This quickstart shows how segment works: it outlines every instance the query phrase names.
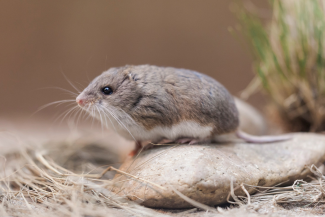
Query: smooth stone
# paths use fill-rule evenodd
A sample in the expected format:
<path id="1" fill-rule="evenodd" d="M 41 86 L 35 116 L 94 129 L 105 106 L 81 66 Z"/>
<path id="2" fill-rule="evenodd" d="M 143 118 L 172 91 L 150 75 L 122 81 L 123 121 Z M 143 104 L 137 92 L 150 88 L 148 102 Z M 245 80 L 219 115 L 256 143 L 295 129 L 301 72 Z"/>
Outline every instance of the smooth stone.
<path id="1" fill-rule="evenodd" d="M 319 166 L 325 159 L 325 136 L 311 133 L 295 133 L 292 140 L 270 144 L 250 144 L 242 142 L 236 142 L 225 144 L 218 144 L 196 145 L 160 146 L 144 151 L 136 158 L 131 158 L 122 164 L 120 170 L 125 171 L 135 176 L 159 185 L 168 190 L 162 190 L 149 183 L 125 176 L 117 174 L 114 179 L 117 186 L 114 191 L 121 195 L 125 195 L 131 200 L 136 201 L 145 206 L 155 208 L 189 208 L 193 206 L 186 202 L 172 191 L 171 186 L 190 198 L 207 205 L 211 206 L 225 203 L 230 189 L 231 178 L 233 179 L 234 187 L 238 186 L 242 183 L 258 186 L 273 186 L 277 184 L 285 182 L 289 185 L 295 180 L 305 178 L 311 171 L 307 168 L 313 164 Z M 235 193 L 244 195 L 241 190 Z M 250 189 L 249 193 L 254 193 L 254 189 Z"/>

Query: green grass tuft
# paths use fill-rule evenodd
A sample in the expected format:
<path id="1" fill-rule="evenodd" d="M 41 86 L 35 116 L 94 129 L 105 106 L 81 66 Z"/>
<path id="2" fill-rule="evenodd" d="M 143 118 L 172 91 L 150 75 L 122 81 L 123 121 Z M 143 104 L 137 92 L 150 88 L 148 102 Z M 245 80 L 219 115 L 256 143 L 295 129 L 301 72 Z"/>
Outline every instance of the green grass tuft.
<path id="1" fill-rule="evenodd" d="M 320 131 L 325 130 L 325 73 L 324 69 L 325 57 L 324 58 L 325 44 L 324 42 L 325 20 L 324 12 L 325 0 L 274 0 L 270 2 L 272 6 L 272 16 L 268 23 L 264 24 L 259 10 L 252 10 L 252 4 L 243 4 L 238 7 L 236 11 L 242 27 L 241 30 L 245 36 L 250 46 L 255 59 L 254 68 L 259 81 L 259 85 L 272 100 L 281 116 L 291 124 L 293 130 L 304 131 Z"/>

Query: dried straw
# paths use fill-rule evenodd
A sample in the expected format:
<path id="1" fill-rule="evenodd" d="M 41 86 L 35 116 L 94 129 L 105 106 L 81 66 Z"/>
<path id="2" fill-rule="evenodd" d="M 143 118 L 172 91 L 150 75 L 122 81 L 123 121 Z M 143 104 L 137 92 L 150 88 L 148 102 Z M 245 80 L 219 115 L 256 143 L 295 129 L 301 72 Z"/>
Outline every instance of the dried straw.
<path id="1" fill-rule="evenodd" d="M 163 187 L 147 180 L 146 177 L 137 177 L 129 172 L 121 171 L 115 167 L 110 165 L 105 168 L 98 167 L 102 164 L 95 164 L 86 169 L 80 165 L 78 166 L 71 164 L 81 164 L 77 158 L 72 158 L 74 162 L 66 162 L 66 160 L 58 150 L 64 150 L 72 156 L 79 151 L 83 144 L 73 146 L 55 143 L 55 149 L 51 146 L 43 146 L 42 150 L 38 148 L 30 148 L 26 150 L 22 150 L 6 155 L 6 166 L 0 180 L 0 216 L 107 216 L 168 216 L 174 213 L 159 212 L 142 206 L 110 190 L 119 186 L 119 181 L 112 180 L 113 174 L 106 174 L 113 171 L 143 183 L 161 191 L 168 190 L 173 191 L 183 199 L 197 208 L 179 214 L 184 216 L 200 212 L 208 212 L 210 216 L 231 215 L 236 207 L 236 215 L 248 212 L 253 213 L 262 208 L 266 209 L 264 203 L 272 203 L 277 206 L 285 206 L 289 204 L 299 207 L 319 206 L 325 202 L 325 178 L 320 170 L 313 165 L 310 169 L 314 175 L 310 183 L 299 179 L 291 186 L 277 187 L 264 187 L 248 185 L 243 183 L 235 187 L 231 183 L 231 189 L 228 199 L 233 205 L 226 209 L 210 207 L 193 200 L 184 195 L 174 187 L 169 185 Z M 253 195 L 248 194 L 252 188 L 259 192 Z M 240 189 L 244 192 L 244 196 L 234 194 Z M 102 153 L 101 149 L 94 149 Z M 83 168 L 82 170 L 69 168 Z M 162 177 L 167 181 L 169 177 Z"/>
<path id="2" fill-rule="evenodd" d="M 293 204 L 297 206 L 303 206 L 307 205 L 310 206 L 322 203 L 325 203 L 325 177 L 318 168 L 314 164 L 309 168 L 315 177 L 309 177 L 313 181 L 309 182 L 302 180 L 296 180 L 291 186 L 277 187 L 267 187 L 255 186 L 242 183 L 237 188 L 241 188 L 245 192 L 246 196 L 236 196 L 234 193 L 234 189 L 230 192 L 228 198 L 232 196 L 235 201 L 231 202 L 240 206 L 253 204 L 260 203 L 264 201 L 273 201 L 274 205 L 289 204 Z M 251 196 L 246 189 L 254 189 L 259 192 Z"/>
<path id="3" fill-rule="evenodd" d="M 12 154 L 8 156 L 17 162 L 10 168 L 11 174 L 7 176 L 4 175 L 1 179 L 0 192 L 1 190 L 0 216 L 83 216 L 87 215 L 92 216 L 117 216 L 130 214 L 134 216 L 167 216 L 150 209 L 139 205 L 108 190 L 114 186 L 113 180 L 101 179 L 107 172 L 112 170 L 122 174 L 162 189 L 162 187 L 146 180 L 124 172 L 110 166 L 102 172 L 98 174 L 79 174 L 62 167 L 42 154 L 46 151 L 36 151 L 30 150 Z"/>

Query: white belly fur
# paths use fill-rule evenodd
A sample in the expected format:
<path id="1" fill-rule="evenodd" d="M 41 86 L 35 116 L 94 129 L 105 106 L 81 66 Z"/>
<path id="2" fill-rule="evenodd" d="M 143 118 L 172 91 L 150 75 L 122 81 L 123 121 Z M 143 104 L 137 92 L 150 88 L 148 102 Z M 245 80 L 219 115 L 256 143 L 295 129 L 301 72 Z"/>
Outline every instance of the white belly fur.
<path id="1" fill-rule="evenodd" d="M 210 136 L 213 129 L 211 126 L 202 126 L 196 122 L 192 121 L 184 121 L 170 127 L 163 127 L 159 126 L 154 128 L 150 130 L 146 130 L 141 124 L 137 124 L 131 117 L 124 115 L 126 114 L 115 109 L 114 114 L 122 122 L 118 123 L 110 114 L 100 116 L 96 113 L 94 113 L 94 117 L 95 117 L 101 121 L 103 125 L 115 131 L 120 135 L 125 138 L 129 140 L 146 141 L 151 141 L 156 142 L 162 139 L 175 140 L 181 138 L 189 138 L 206 139 Z"/>
<path id="2" fill-rule="evenodd" d="M 148 131 L 143 127 L 139 125 L 137 126 L 129 126 L 129 130 L 132 134 L 136 140 L 143 141 L 155 141 L 166 138 L 166 139 L 173 140 L 184 137 L 192 138 L 205 139 L 209 137 L 213 128 L 210 126 L 203 126 L 193 121 L 184 121 L 171 127 L 163 127 L 159 126 L 152 129 Z M 132 139 L 128 132 L 123 130 L 125 132 L 118 132 L 122 136 L 128 139 Z"/>

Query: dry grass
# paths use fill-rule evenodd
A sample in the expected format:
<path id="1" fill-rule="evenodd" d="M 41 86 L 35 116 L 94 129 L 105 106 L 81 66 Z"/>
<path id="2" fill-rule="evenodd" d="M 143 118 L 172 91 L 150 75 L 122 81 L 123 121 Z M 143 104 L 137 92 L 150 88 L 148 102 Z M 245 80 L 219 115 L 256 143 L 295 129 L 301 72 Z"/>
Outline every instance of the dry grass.
<path id="1" fill-rule="evenodd" d="M 73 146 L 64 143 L 62 144 L 52 144 L 41 150 L 38 148 L 20 151 L 6 155 L 6 163 L 1 180 L 1 193 L 0 216 L 122 216 L 154 216 L 164 215 L 152 210 L 141 206 L 115 194 L 111 190 L 114 186 L 112 179 L 115 173 L 106 174 L 110 171 L 120 171 L 114 167 L 107 165 L 107 170 L 103 167 L 97 167 L 96 163 L 113 163 L 110 160 L 112 154 L 108 150 L 104 150 L 95 145 L 88 146 L 81 143 Z M 93 152 L 95 159 L 89 159 L 89 154 L 91 150 Z M 99 160 L 102 154 L 106 155 L 105 162 Z M 85 160 L 90 162 L 84 164 Z"/>
<path id="2" fill-rule="evenodd" d="M 62 142 L 55 141 L 36 146 L 24 144 L 20 144 L 22 150 L 17 150 L 3 156 L 4 162 L 0 183 L 0 216 L 167 216 L 167 215 L 152 209 L 141 206 L 119 195 L 121 181 L 112 179 L 116 172 L 129 178 L 125 181 L 132 179 L 145 183 L 159 190 L 166 190 L 166 188 L 146 180 L 144 177 L 138 177 L 124 171 L 117 169 L 120 163 L 116 163 L 118 160 L 115 153 L 107 146 L 106 147 L 75 136 L 71 137 L 75 139 L 68 139 Z M 191 204 L 203 210 L 208 210 L 216 213 L 215 209 L 190 199 L 172 187 L 171 187 L 178 195 Z"/>
<path id="3" fill-rule="evenodd" d="M 283 204 L 294 204 L 298 206 L 303 205 L 311 205 L 311 206 L 322 203 L 325 203 L 325 177 L 318 168 L 314 164 L 310 168 L 311 172 L 316 176 L 312 177 L 308 177 L 313 180 L 308 182 L 301 180 L 296 180 L 292 186 L 270 187 L 262 187 L 243 184 L 236 188 L 242 188 L 246 193 L 246 197 L 240 196 L 234 196 L 235 202 L 231 202 L 239 205 L 258 203 L 265 201 L 273 201 L 273 203 L 278 205 Z M 249 195 L 246 189 L 250 188 L 258 189 L 258 193 L 253 195 Z"/>
<path id="4" fill-rule="evenodd" d="M 208 207 L 190 199 L 172 187 L 169 189 L 199 209 L 191 209 L 176 213 L 168 210 L 158 211 L 141 206 L 118 195 L 111 190 L 120 186 L 112 180 L 116 172 L 126 175 L 130 179 L 136 179 L 161 190 L 165 190 L 160 186 L 146 181 L 145 177 L 139 177 L 117 170 L 119 164 L 112 164 L 117 160 L 114 153 L 95 144 L 76 139 L 75 141 L 65 142 L 56 142 L 44 144 L 42 148 L 31 146 L 27 149 L 13 152 L 5 155 L 6 162 L 2 170 L 0 190 L 0 216 L 122 216 L 200 216 L 204 213 L 208 216 L 224 216 L 228 215 L 245 216 L 250 215 L 254 216 L 260 213 L 267 213 L 275 207 L 282 209 L 283 216 L 294 210 L 294 214 L 301 213 L 301 209 L 308 209 L 309 213 L 317 208 L 316 214 L 324 213 L 323 209 L 325 190 L 325 178 L 320 171 L 314 165 L 310 168 L 314 174 L 313 180 L 309 182 L 298 180 L 291 186 L 265 188 L 243 184 L 232 188 L 229 196 L 231 205 L 223 208 Z M 235 195 L 236 188 L 240 188 L 247 193 L 245 197 Z M 252 195 L 247 194 L 249 188 L 257 188 L 259 193 Z"/>
<path id="5" fill-rule="evenodd" d="M 236 205 L 241 209 L 252 213 L 256 212 L 264 214 L 273 212 L 280 216 L 284 216 L 319 215 L 325 214 L 325 177 L 319 168 L 313 165 L 309 168 L 314 176 L 310 177 L 308 182 L 303 180 L 297 180 L 290 186 L 261 187 L 249 185 L 243 183 L 239 186 L 231 191 L 229 195 L 233 195 L 234 202 L 229 202 Z M 234 191 L 240 187 L 246 194 L 246 196 L 238 196 L 234 195 Z M 247 190 L 251 188 L 255 189 L 259 192 L 253 195 L 249 195 Z"/>

